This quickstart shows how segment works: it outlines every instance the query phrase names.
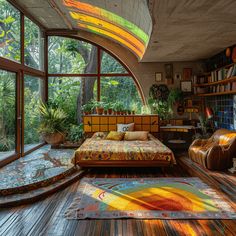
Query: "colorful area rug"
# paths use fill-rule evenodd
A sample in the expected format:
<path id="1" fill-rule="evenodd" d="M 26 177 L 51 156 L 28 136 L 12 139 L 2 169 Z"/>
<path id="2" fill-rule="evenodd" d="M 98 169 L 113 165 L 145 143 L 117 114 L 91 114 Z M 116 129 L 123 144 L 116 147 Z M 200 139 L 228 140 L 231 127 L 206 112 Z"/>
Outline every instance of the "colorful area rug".
<path id="1" fill-rule="evenodd" d="M 214 190 L 204 183 L 198 178 L 145 178 L 141 179 L 127 178 L 84 178 L 79 185 L 77 195 L 68 209 L 65 214 L 67 219 L 83 219 L 90 218 L 103 219 L 126 218 L 133 218 L 148 219 L 152 218 L 163 219 L 236 219 L 236 213 Z"/>

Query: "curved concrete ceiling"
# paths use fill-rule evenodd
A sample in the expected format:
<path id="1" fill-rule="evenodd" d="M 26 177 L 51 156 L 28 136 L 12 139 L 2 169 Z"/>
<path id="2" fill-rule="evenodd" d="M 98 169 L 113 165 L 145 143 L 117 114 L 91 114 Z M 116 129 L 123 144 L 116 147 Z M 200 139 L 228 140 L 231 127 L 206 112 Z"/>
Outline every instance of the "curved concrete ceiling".
<path id="1" fill-rule="evenodd" d="M 149 7 L 153 23 L 153 29 L 149 43 L 143 58 L 140 53 L 141 62 L 189 61 L 193 61 L 208 58 L 228 47 L 236 43 L 236 0 L 149 0 Z M 78 19 L 73 19 L 70 12 L 72 8 L 68 8 L 63 5 L 63 0 L 17 0 L 17 3 L 27 10 L 48 29 L 78 29 Z M 147 34 L 151 33 L 150 17 L 145 0 L 86 0 L 80 1 L 76 0 L 75 2 L 83 2 L 104 10 L 121 17 L 141 29 Z M 129 29 L 128 33 L 142 41 L 136 34 Z M 114 23 L 117 19 L 111 22 L 116 26 L 122 27 Z M 91 18 L 85 19 L 89 21 Z M 72 0 L 66 0 L 71 2 Z"/>
<path id="2" fill-rule="evenodd" d="M 153 30 L 148 47 L 142 61 L 146 62 L 169 61 L 191 61 L 209 58 L 228 47 L 236 43 L 236 0 L 149 0 L 149 6 L 152 18 L 153 18 Z"/>
<path id="3" fill-rule="evenodd" d="M 74 29 L 81 29 L 107 37 L 121 44 L 129 49 L 141 59 L 147 47 L 152 28 L 152 23 L 147 4 L 144 0 L 135 0 L 123 1 L 123 2 L 115 0 L 112 1 L 108 0 L 61 0 L 57 4 L 61 12 L 71 20 Z"/>

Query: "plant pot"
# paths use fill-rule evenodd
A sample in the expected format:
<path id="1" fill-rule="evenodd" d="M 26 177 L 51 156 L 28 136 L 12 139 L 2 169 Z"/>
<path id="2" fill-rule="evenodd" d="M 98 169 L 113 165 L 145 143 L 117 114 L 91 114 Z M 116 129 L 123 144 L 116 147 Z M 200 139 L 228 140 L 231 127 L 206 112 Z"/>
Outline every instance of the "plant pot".
<path id="1" fill-rule="evenodd" d="M 84 115 L 88 115 L 92 113 L 90 112 L 84 112 Z"/>
<path id="2" fill-rule="evenodd" d="M 108 114 L 111 115 L 112 115 L 113 111 L 112 109 L 108 109 Z"/>
<path id="3" fill-rule="evenodd" d="M 117 115 L 121 115 L 121 112 L 119 111 L 116 112 Z"/>
<path id="4" fill-rule="evenodd" d="M 96 107 L 96 112 L 98 115 L 102 115 L 104 111 L 104 108 L 100 107 Z"/>
<path id="5" fill-rule="evenodd" d="M 108 113 L 108 111 L 106 110 L 104 110 L 104 115 L 107 115 Z"/>
<path id="6" fill-rule="evenodd" d="M 56 133 L 52 133 L 44 134 L 43 137 L 45 141 L 49 144 L 53 145 L 62 143 L 63 141 L 64 143 L 65 135 L 63 134 L 58 132 Z"/>
<path id="7" fill-rule="evenodd" d="M 134 115 L 135 115 L 135 111 L 132 111 L 131 114 Z"/>

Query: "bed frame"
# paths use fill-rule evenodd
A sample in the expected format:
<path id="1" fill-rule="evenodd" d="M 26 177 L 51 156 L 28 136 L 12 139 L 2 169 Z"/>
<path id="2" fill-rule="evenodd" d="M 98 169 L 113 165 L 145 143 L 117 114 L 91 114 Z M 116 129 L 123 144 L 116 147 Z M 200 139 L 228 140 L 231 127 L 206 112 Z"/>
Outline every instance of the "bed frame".
<path id="1" fill-rule="evenodd" d="M 142 130 L 144 131 L 148 131 L 154 135 L 158 133 L 160 129 L 159 126 L 159 118 L 156 114 L 148 115 L 97 115 L 93 114 L 91 115 L 84 115 L 83 117 L 84 131 L 87 137 L 90 137 L 93 133 L 98 132 L 103 132 L 116 131 L 117 127 L 117 124 L 122 123 L 126 124 L 129 123 L 135 123 L 135 130 L 138 131 Z M 156 161 L 134 160 L 124 160 L 120 161 L 118 160 L 94 161 L 88 160 L 90 161 L 78 161 L 77 163 L 75 158 L 75 163 L 81 167 L 159 167 L 170 166 L 170 163 L 160 160 Z"/>
<path id="2" fill-rule="evenodd" d="M 103 161 L 79 161 L 77 164 L 75 159 L 75 163 L 81 167 L 161 167 L 170 166 L 171 164 L 165 161 L 154 161 L 136 160 L 129 160 L 117 161 L 113 160 Z"/>

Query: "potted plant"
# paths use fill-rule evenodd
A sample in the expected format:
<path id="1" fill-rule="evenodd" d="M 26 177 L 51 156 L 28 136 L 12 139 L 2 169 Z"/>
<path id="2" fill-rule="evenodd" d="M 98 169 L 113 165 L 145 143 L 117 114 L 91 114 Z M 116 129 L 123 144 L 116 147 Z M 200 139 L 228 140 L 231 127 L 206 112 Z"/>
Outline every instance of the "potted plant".
<path id="1" fill-rule="evenodd" d="M 178 88 L 174 88 L 176 89 L 171 89 L 168 96 L 168 100 L 167 98 L 169 104 L 172 106 L 175 104 L 177 104 L 182 101 L 183 101 L 183 92 Z"/>
<path id="2" fill-rule="evenodd" d="M 117 102 L 116 105 L 116 109 L 117 115 L 122 115 L 123 113 L 123 109 L 124 111 L 123 106 L 121 102 Z"/>
<path id="3" fill-rule="evenodd" d="M 108 114 L 109 104 L 108 103 L 104 103 L 104 114 L 107 115 Z"/>
<path id="4" fill-rule="evenodd" d="M 76 125 L 74 124 L 70 124 L 68 130 L 66 139 L 68 140 L 64 143 L 65 146 L 72 147 L 76 147 L 80 146 L 80 144 L 84 141 L 84 137 L 83 124 Z"/>
<path id="5" fill-rule="evenodd" d="M 138 106 L 137 103 L 133 102 L 135 103 L 132 103 L 131 108 L 131 113 L 132 115 L 136 114 L 138 110 Z"/>
<path id="6" fill-rule="evenodd" d="M 113 107 L 111 103 L 107 103 L 107 111 L 109 115 L 112 115 L 113 111 Z"/>
<path id="7" fill-rule="evenodd" d="M 104 111 L 104 103 L 102 101 L 98 101 L 94 100 L 93 102 L 92 100 L 93 108 L 97 109 L 96 110 L 96 112 L 98 115 L 102 115 Z"/>
<path id="8" fill-rule="evenodd" d="M 83 111 L 85 115 L 87 115 L 91 114 L 91 112 L 93 108 L 92 104 L 90 103 L 86 103 L 88 104 L 84 104 L 82 107 L 82 111 Z"/>
<path id="9" fill-rule="evenodd" d="M 42 103 L 41 103 L 39 108 L 41 121 L 38 131 L 42 135 L 44 139 L 47 143 L 52 145 L 59 144 L 63 142 L 65 137 L 65 127 L 67 115 L 64 111 L 59 108 L 53 108 L 49 106 Z"/>

